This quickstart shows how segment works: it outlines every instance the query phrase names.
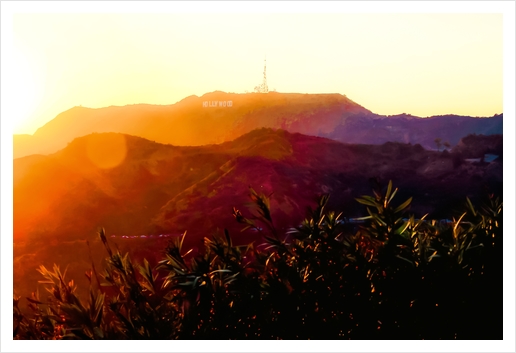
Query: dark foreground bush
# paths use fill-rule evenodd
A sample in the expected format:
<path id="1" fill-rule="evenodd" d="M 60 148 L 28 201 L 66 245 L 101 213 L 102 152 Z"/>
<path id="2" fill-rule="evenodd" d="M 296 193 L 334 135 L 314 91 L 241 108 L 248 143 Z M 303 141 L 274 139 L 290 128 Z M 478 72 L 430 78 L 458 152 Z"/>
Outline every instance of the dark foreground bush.
<path id="1" fill-rule="evenodd" d="M 364 196 L 356 200 L 365 206 L 368 216 L 348 221 L 339 214 L 326 210 L 328 196 L 323 196 L 301 225 L 284 234 L 278 234 L 273 222 L 267 197 L 249 189 L 255 208 L 252 216 L 245 217 L 237 208 L 233 213 L 236 221 L 263 234 L 264 244 L 235 245 L 228 233 L 204 239 L 205 248 L 196 255 L 182 248 L 184 236 L 173 240 L 164 252 L 163 260 L 153 269 L 145 259 L 142 264 L 135 264 L 130 257 L 112 249 L 103 230 L 98 231 L 108 255 L 104 272 L 99 275 L 94 267 L 86 274 L 90 281 L 90 296 L 85 302 L 75 295 L 76 286 L 56 267 L 51 270 L 40 268 L 50 296 L 46 301 L 36 292 L 28 300 L 33 315 L 25 316 L 19 308 L 19 298 L 14 298 L 14 339 L 489 339 L 502 339 L 502 201 L 489 194 L 484 204 L 476 209 L 467 199 L 466 212 L 448 222 L 438 222 L 406 215 L 411 199 L 399 204 L 393 204 L 397 190 L 390 183 L 385 190 L 376 185 L 371 196 Z"/>

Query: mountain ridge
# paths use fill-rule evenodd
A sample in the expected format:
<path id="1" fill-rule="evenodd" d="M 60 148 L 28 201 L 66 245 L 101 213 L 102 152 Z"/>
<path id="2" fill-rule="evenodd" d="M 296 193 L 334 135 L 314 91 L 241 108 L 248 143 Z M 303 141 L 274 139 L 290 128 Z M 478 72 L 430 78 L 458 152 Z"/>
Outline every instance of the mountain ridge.
<path id="1" fill-rule="evenodd" d="M 14 158 L 34 154 L 48 154 L 58 151 L 74 138 L 97 132 L 117 132 L 141 137 L 161 143 L 166 143 L 180 146 L 217 144 L 234 139 L 258 128 L 277 128 L 308 135 L 325 137 L 345 142 L 360 143 L 382 143 L 388 140 L 403 142 L 421 143 L 427 148 L 431 148 L 431 141 L 437 136 L 411 139 L 407 137 L 421 131 L 420 127 L 396 131 L 389 130 L 387 121 L 411 121 L 416 124 L 428 118 L 421 118 L 405 115 L 389 117 L 376 114 L 340 94 L 311 94 L 270 92 L 266 94 L 256 93 L 239 94 L 216 91 L 199 96 L 192 95 L 170 105 L 137 104 L 99 108 L 73 107 L 61 113 L 36 131 L 33 135 L 14 135 Z M 468 133 L 485 133 L 488 129 L 501 134 L 501 121 L 484 120 L 479 124 L 470 118 L 465 124 L 464 133 L 456 129 L 451 142 L 456 143 Z M 377 124 L 384 125 L 371 132 L 368 124 Z M 450 115 L 450 119 L 455 120 L 463 118 Z M 434 135 L 439 126 L 433 128 L 431 133 Z"/>
<path id="2" fill-rule="evenodd" d="M 455 205 L 463 203 L 466 196 L 472 198 L 485 182 L 494 186 L 496 192 L 502 190 L 502 162 L 478 164 L 465 163 L 455 166 L 449 153 L 427 151 L 420 146 L 393 142 L 382 145 L 360 145 L 343 143 L 322 137 L 309 136 L 278 129 L 263 128 L 252 131 L 231 141 L 207 146 L 177 146 L 162 144 L 139 137 L 115 133 L 97 133 L 76 138 L 61 150 L 50 155 L 32 155 L 14 160 L 13 221 L 15 289 L 21 289 L 25 283 L 34 283 L 39 277 L 34 269 L 42 264 L 50 268 L 54 262 L 63 267 L 68 264 L 73 278 L 80 279 L 91 263 L 88 253 L 97 261 L 102 261 L 102 245 L 95 235 L 98 227 L 104 227 L 109 234 L 138 236 L 138 239 L 114 239 L 121 250 L 150 259 L 166 246 L 166 240 L 141 240 L 139 234 L 167 234 L 178 235 L 186 231 L 185 246 L 194 248 L 207 236 L 218 230 L 228 229 L 236 243 L 244 244 L 259 239 L 259 234 L 251 232 L 241 233 L 241 226 L 235 222 L 231 212 L 235 206 L 247 217 L 251 213 L 244 207 L 248 202 L 249 187 L 270 196 L 271 210 L 275 225 L 280 233 L 302 221 L 307 206 L 314 207 L 320 194 L 330 194 L 329 209 L 339 210 L 349 217 L 364 215 L 355 198 L 370 192 L 369 178 L 378 177 L 385 181 L 391 180 L 399 189 L 397 199 L 403 200 L 413 195 L 412 211 L 418 216 L 438 210 L 452 215 Z M 123 136 L 126 149 L 123 160 L 109 168 L 99 167 L 88 153 L 89 141 L 102 145 Z"/>
<path id="3" fill-rule="evenodd" d="M 88 198 L 91 191 L 111 200 L 108 204 L 121 201 L 125 206 L 163 202 L 153 208 L 155 213 L 151 218 L 155 220 L 158 214 L 166 214 L 167 203 L 186 199 L 197 193 L 197 198 L 213 197 L 224 188 L 237 182 L 240 186 L 240 193 L 245 194 L 248 185 L 255 184 L 280 194 L 294 191 L 292 184 L 306 187 L 312 182 L 311 192 L 327 193 L 338 183 L 340 190 L 348 190 L 359 179 L 367 179 L 376 175 L 385 178 L 393 178 L 402 183 L 406 170 L 426 178 L 425 173 L 433 173 L 432 178 L 442 173 L 444 184 L 446 175 L 457 173 L 449 155 L 425 150 L 421 146 L 391 142 L 381 145 L 348 144 L 320 137 L 308 136 L 283 130 L 261 128 L 226 143 L 204 146 L 176 146 L 158 143 L 138 137 L 115 133 L 92 134 L 74 139 L 67 147 L 51 155 L 35 155 L 14 159 L 14 185 L 15 217 L 26 218 L 24 222 L 16 221 L 15 239 L 19 238 L 19 230 L 31 224 L 43 224 L 47 213 L 37 217 L 37 205 L 42 212 L 52 208 L 47 205 L 55 200 L 61 211 L 53 210 L 54 214 L 69 213 L 67 203 L 73 202 L 79 205 L 91 205 L 91 202 L 73 198 L 81 195 Z M 121 136 L 126 140 L 127 150 L 124 159 L 119 165 L 109 168 L 99 167 L 89 154 L 88 142 L 101 143 L 111 141 L 116 136 Z M 344 188 L 338 179 L 342 176 L 352 184 Z M 367 184 L 355 192 L 367 192 Z M 145 222 L 140 221 L 135 223 L 149 224 L 150 218 Z M 236 199 L 246 202 L 245 196 Z M 168 230 L 157 224 L 161 231 Z M 280 187 L 274 187 L 279 182 Z"/>

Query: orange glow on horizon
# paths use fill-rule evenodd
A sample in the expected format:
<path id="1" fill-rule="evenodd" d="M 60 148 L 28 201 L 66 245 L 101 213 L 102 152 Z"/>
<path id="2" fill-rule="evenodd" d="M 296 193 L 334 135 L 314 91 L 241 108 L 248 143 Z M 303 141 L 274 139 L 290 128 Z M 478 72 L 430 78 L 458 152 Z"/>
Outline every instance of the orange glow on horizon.
<path id="1" fill-rule="evenodd" d="M 19 88 L 13 94 L 16 99 L 15 133 L 31 133 L 63 111 L 79 105 L 92 108 L 133 104 L 172 104 L 191 95 L 201 95 L 218 90 L 238 93 L 251 92 L 262 79 L 263 59 L 266 54 L 269 88 L 286 93 L 340 93 L 375 113 L 389 115 L 405 113 L 423 117 L 448 114 L 490 116 L 503 112 L 502 81 L 502 15 L 485 13 L 417 13 L 413 14 L 313 13 L 172 13 L 160 14 L 108 13 L 104 14 L 84 13 L 61 14 L 43 13 L 20 13 L 13 17 L 13 43 L 23 58 L 12 79 Z"/>

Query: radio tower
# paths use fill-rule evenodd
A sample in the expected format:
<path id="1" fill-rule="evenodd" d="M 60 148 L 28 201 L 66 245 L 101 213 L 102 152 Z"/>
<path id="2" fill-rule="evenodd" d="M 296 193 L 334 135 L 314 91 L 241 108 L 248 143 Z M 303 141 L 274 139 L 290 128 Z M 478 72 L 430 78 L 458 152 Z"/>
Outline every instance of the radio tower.
<path id="1" fill-rule="evenodd" d="M 268 89 L 266 73 L 266 57 L 264 60 L 264 61 L 263 82 L 261 84 L 255 87 L 255 92 L 260 93 L 268 93 Z"/>

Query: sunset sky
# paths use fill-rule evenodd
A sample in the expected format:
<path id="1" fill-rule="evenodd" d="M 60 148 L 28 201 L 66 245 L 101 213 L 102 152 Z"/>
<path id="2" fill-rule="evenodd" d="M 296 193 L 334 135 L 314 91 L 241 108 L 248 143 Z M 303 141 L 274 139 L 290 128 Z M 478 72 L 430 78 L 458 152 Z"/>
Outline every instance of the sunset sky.
<path id="1" fill-rule="evenodd" d="M 78 105 L 92 108 L 140 103 L 172 104 L 190 95 L 198 95 L 217 90 L 240 93 L 249 92 L 262 81 L 263 63 L 266 56 L 269 88 L 282 92 L 317 93 L 341 93 L 375 113 L 388 115 L 406 113 L 424 117 L 449 113 L 476 116 L 489 116 L 503 112 L 503 14 L 459 13 L 333 13 L 326 12 L 294 13 L 296 8 L 287 5 L 281 14 L 268 4 L 269 12 L 251 12 L 240 6 L 237 14 L 231 4 L 218 7 L 165 7 L 166 13 L 115 13 L 123 7 L 116 7 L 105 14 L 99 4 L 92 6 L 92 14 L 73 7 L 63 13 L 54 13 L 41 7 L 29 13 L 22 11 L 13 15 L 7 83 L 9 88 L 2 100 L 10 106 L 8 118 L 12 120 L 15 133 L 31 133 L 61 112 Z"/>
<path id="2" fill-rule="evenodd" d="M 1 1 L 1 8 L 1 213 L 2 306 L 12 306 L 13 264 L 13 151 L 12 134 L 31 134 L 61 112 L 80 105 L 93 108 L 133 104 L 173 104 L 191 95 L 202 95 L 216 90 L 239 93 L 251 92 L 262 81 L 264 60 L 266 56 L 269 89 L 287 93 L 340 93 L 375 113 L 387 115 L 405 113 L 423 117 L 446 114 L 485 116 L 504 113 L 504 180 L 515 180 L 514 152 L 516 148 L 515 127 L 515 3 L 508 1 L 384 1 L 274 2 L 270 1 L 214 2 L 70 1 L 66 2 L 26 1 Z M 10 329 L 13 322 L 7 314 L 1 317 L 2 350 L 20 351 L 68 352 L 77 349 L 77 344 L 55 346 L 42 342 L 13 342 Z M 505 277 L 504 310 L 514 313 L 514 236 L 508 236 L 504 242 Z M 432 350 L 464 351 L 464 342 L 415 341 L 398 341 L 391 347 L 401 352 Z M 321 341 L 267 342 L 253 342 L 252 349 L 296 351 L 321 350 Z M 83 341 L 80 348 L 90 351 L 111 347 L 129 352 L 148 350 L 148 342 L 110 342 L 99 344 Z M 514 350 L 513 341 L 476 341 L 470 345 L 472 350 Z M 514 182 L 504 184 L 504 210 L 515 213 Z M 381 342 L 372 342 L 372 346 L 356 341 L 344 345 L 351 351 L 383 350 L 387 346 Z M 243 341 L 221 345 L 219 351 L 246 351 L 251 346 Z M 186 351 L 203 351 L 188 341 L 173 343 Z M 512 320 L 508 326 L 504 321 L 504 337 L 511 337 L 515 325 Z M 514 222 L 507 222 L 504 229 L 505 235 L 515 234 Z M 341 351 L 343 347 L 329 342 L 322 349 L 329 351 Z M 152 347 L 155 351 L 170 351 L 170 346 L 159 344 Z M 217 350 L 218 345 L 202 343 L 205 351 Z"/>

